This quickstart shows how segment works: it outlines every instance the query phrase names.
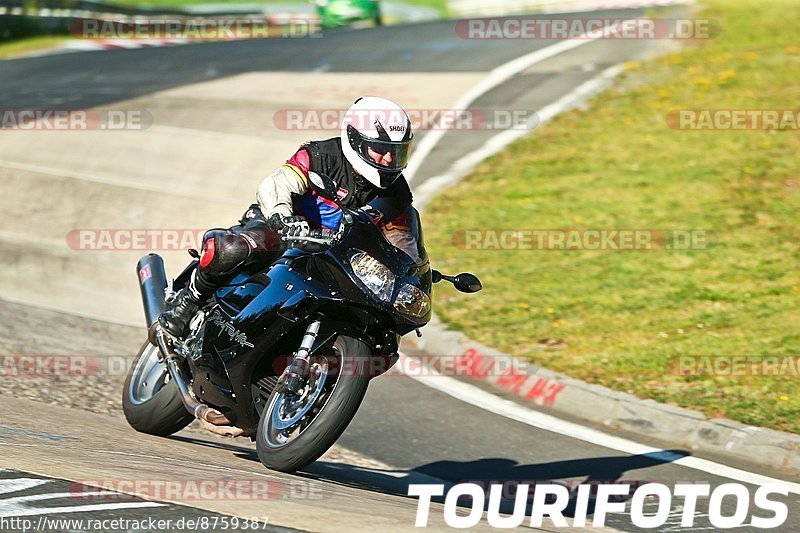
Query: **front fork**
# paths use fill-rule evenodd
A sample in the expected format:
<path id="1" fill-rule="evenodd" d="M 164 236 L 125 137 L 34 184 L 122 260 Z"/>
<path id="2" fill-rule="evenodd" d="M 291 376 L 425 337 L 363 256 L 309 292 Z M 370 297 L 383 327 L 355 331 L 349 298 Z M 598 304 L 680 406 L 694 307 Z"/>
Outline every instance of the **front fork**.
<path id="1" fill-rule="evenodd" d="M 297 395 L 301 389 L 304 381 L 308 376 L 310 365 L 310 354 L 319 332 L 321 325 L 321 321 L 318 318 L 309 324 L 303 337 L 301 343 L 290 364 L 284 372 L 279 380 L 277 387 L 279 392 L 288 392 Z"/>

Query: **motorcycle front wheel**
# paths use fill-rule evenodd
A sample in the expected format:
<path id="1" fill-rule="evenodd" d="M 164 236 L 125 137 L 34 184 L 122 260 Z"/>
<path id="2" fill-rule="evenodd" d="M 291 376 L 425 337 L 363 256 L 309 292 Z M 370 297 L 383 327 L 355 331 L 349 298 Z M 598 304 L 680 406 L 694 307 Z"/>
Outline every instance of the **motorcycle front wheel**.
<path id="1" fill-rule="evenodd" d="M 305 387 L 298 396 L 273 391 L 261 416 L 256 437 L 257 450 L 260 461 L 269 468 L 284 472 L 295 472 L 314 462 L 336 442 L 356 414 L 368 387 L 369 377 L 366 371 L 355 370 L 365 368 L 370 356 L 370 346 L 357 339 L 339 335 L 334 344 L 333 355 L 313 357 L 309 379 Z"/>

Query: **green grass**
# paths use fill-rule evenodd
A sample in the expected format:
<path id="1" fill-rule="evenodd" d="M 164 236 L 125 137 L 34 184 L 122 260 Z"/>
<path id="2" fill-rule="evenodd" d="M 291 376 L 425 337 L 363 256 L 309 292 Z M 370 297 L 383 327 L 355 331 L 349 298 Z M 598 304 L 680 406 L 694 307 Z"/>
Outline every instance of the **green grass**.
<path id="1" fill-rule="evenodd" d="M 52 35 L 40 36 L 24 38 L 7 41 L 0 41 L 0 59 L 23 54 L 30 53 L 56 47 L 69 39 L 70 36 Z"/>
<path id="2" fill-rule="evenodd" d="M 672 109 L 720 108 L 797 109 L 800 38 L 790 21 L 800 19 L 800 3 L 792 0 L 710 0 L 703 15 L 720 21 L 724 32 L 717 38 L 688 46 L 682 52 L 642 64 L 630 64 L 617 89 L 594 98 L 587 109 L 569 112 L 480 165 L 470 176 L 435 199 L 424 214 L 429 250 L 438 269 L 475 271 L 484 281 L 485 291 L 475 296 L 455 296 L 451 290 L 437 287 L 437 311 L 444 320 L 479 341 L 572 376 L 644 397 L 702 410 L 712 417 L 722 416 L 753 424 L 800 433 L 800 377 L 682 377 L 666 371 L 670 358 L 681 355 L 800 355 L 800 135 L 797 131 L 691 132 L 668 128 L 665 115 Z M 720 245 L 707 250 L 631 252 L 597 251 L 468 251 L 452 245 L 455 232 L 476 228 L 619 228 L 702 229 L 715 231 Z"/>

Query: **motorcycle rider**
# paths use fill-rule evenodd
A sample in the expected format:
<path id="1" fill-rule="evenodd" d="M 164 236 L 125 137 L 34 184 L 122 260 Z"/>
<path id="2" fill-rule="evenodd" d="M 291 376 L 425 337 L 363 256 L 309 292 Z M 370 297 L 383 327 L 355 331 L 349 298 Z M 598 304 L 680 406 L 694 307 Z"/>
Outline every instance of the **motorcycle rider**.
<path id="1" fill-rule="evenodd" d="M 179 291 L 158 320 L 162 328 L 175 337 L 185 337 L 191 320 L 206 300 L 219 287 L 229 282 L 244 268 L 266 268 L 286 250 L 280 237 L 307 235 L 312 228 L 337 229 L 343 214 L 335 203 L 316 194 L 308 182 L 309 172 L 328 175 L 338 187 L 337 202 L 380 226 L 388 240 L 417 260 L 416 243 L 410 229 L 412 194 L 402 172 L 407 164 L 413 136 L 409 116 L 399 105 L 388 99 L 376 97 L 360 97 L 344 114 L 339 137 L 306 143 L 283 165 L 262 181 L 256 192 L 257 203 L 250 206 L 238 224 L 228 229 L 211 229 L 205 233 L 199 262 L 186 287 Z"/>

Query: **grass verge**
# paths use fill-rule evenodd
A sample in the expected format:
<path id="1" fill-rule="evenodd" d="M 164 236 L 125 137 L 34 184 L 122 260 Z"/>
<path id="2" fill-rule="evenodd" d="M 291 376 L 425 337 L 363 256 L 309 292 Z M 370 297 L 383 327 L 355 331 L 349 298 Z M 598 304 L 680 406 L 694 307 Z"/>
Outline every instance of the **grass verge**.
<path id="1" fill-rule="evenodd" d="M 630 65 L 618 88 L 593 99 L 588 108 L 567 113 L 483 163 L 459 185 L 444 192 L 428 207 L 425 217 L 431 255 L 442 270 L 471 270 L 483 277 L 485 291 L 473 297 L 454 297 L 451 290 L 437 288 L 437 311 L 445 321 L 481 342 L 583 380 L 747 423 L 800 433 L 800 377 L 767 377 L 683 376 L 667 369 L 676 356 L 800 355 L 800 159 L 800 133 L 793 131 L 680 131 L 667 126 L 667 112 L 677 109 L 794 109 L 800 92 L 795 77 L 800 68 L 800 40 L 789 21 L 800 18 L 800 4 L 787 0 L 709 0 L 703 15 L 721 22 L 722 35 L 661 59 Z M 458 231 L 474 229 L 643 228 L 711 230 L 720 242 L 708 250 L 631 252 L 597 251 L 477 251 L 454 247 L 452 238 Z"/>
<path id="2" fill-rule="evenodd" d="M 56 35 L 48 35 L 46 36 L 39 36 L 17 39 L 9 41 L 0 41 L 0 59 L 44 50 L 56 47 L 70 39 L 70 36 Z"/>

